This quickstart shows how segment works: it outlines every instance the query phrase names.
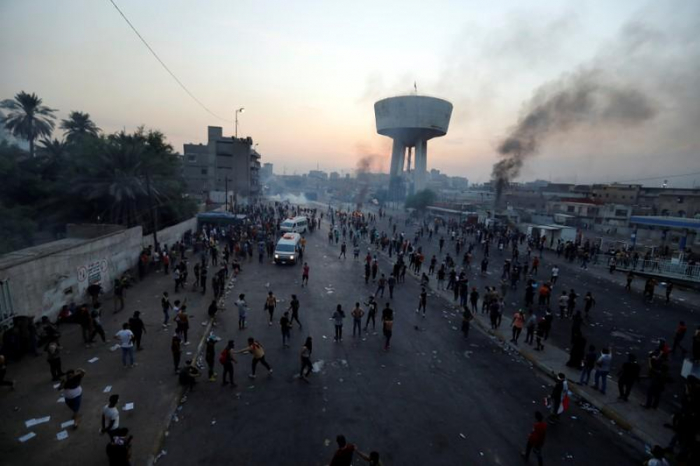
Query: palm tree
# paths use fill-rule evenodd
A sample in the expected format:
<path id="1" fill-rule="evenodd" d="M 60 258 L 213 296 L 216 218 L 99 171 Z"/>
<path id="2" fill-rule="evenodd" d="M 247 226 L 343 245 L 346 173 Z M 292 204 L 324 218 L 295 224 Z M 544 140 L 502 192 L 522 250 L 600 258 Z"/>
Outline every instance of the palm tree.
<path id="1" fill-rule="evenodd" d="M 2 122 L 5 128 L 11 132 L 15 137 L 21 138 L 29 141 L 30 151 L 30 156 L 34 158 L 34 141 L 41 136 L 50 136 L 55 125 L 54 120 L 55 116 L 53 114 L 56 110 L 50 108 L 42 105 L 42 99 L 33 93 L 31 95 L 23 91 L 15 96 L 14 100 L 10 99 L 6 99 L 0 103 L 0 108 L 5 108 L 10 110 L 8 116 L 4 118 Z"/>
<path id="2" fill-rule="evenodd" d="M 68 119 L 61 120 L 60 128 L 64 130 L 64 134 L 68 143 L 73 143 L 86 136 L 90 136 L 97 137 L 101 129 L 90 119 L 90 115 L 87 113 L 76 111 L 71 111 Z"/>
<path id="3" fill-rule="evenodd" d="M 64 140 L 44 138 L 40 141 L 41 147 L 39 148 L 39 152 L 55 158 L 60 158 L 66 155 L 68 143 Z"/>

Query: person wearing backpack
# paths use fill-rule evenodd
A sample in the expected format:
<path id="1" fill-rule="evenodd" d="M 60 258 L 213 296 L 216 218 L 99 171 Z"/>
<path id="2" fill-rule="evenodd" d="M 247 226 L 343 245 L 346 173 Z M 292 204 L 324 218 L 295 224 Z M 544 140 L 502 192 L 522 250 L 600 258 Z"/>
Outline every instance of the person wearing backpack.
<path id="1" fill-rule="evenodd" d="M 237 364 L 237 360 L 235 358 L 234 344 L 234 340 L 229 340 L 226 347 L 222 351 L 219 357 L 219 361 L 223 366 L 223 377 L 222 386 L 228 385 L 227 376 L 228 374 L 229 376 L 230 383 L 233 388 L 237 386 L 234 382 L 234 371 L 233 364 Z"/>

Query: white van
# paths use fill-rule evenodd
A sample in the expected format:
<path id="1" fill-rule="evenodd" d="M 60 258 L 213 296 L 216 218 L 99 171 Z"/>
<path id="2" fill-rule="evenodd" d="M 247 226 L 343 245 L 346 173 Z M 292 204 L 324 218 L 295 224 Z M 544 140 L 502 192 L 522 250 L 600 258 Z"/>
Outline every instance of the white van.
<path id="1" fill-rule="evenodd" d="M 274 253 L 274 260 L 276 264 L 285 263 L 289 263 L 296 264 L 298 258 L 298 254 L 301 247 L 300 243 L 301 239 L 301 235 L 298 233 L 293 233 L 285 233 L 276 245 Z"/>
<path id="2" fill-rule="evenodd" d="M 283 221 L 280 227 L 281 231 L 284 232 L 305 233 L 308 228 L 308 221 L 307 217 L 303 216 L 297 216 Z"/>

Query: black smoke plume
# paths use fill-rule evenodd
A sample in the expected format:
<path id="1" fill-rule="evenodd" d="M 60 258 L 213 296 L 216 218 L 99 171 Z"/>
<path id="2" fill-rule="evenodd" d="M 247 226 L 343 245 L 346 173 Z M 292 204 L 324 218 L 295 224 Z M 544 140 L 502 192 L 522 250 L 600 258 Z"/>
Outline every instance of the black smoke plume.
<path id="1" fill-rule="evenodd" d="M 506 138 L 496 147 L 502 159 L 493 166 L 492 175 L 496 191 L 496 208 L 498 206 L 503 190 L 511 180 L 518 176 L 525 160 L 537 153 L 542 143 L 549 135 L 565 132 L 585 124 L 596 125 L 608 125 L 633 126 L 653 118 L 657 112 L 654 102 L 640 91 L 626 84 L 607 78 L 602 70 L 583 70 L 539 88 L 531 100 L 525 104 L 522 116 Z"/>

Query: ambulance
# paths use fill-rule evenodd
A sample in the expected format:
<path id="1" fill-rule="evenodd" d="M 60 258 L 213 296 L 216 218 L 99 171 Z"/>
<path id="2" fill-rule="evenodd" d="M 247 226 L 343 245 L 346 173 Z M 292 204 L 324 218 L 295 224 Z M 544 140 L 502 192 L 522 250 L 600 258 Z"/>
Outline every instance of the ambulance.
<path id="1" fill-rule="evenodd" d="M 274 260 L 276 264 L 285 264 L 287 263 L 296 264 L 301 246 L 301 235 L 298 233 L 290 232 L 284 234 L 275 247 L 274 256 Z"/>
<path id="2" fill-rule="evenodd" d="M 280 225 L 281 232 L 285 232 L 304 233 L 308 230 L 308 221 L 307 217 L 303 216 L 299 216 L 287 219 Z"/>

